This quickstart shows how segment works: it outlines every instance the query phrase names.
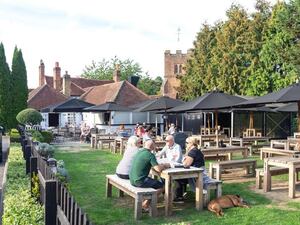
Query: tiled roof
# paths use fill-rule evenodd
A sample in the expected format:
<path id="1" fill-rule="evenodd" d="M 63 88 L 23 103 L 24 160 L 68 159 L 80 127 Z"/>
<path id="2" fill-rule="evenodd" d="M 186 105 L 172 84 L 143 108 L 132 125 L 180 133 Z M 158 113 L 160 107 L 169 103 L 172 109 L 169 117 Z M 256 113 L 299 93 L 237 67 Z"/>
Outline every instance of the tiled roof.
<path id="1" fill-rule="evenodd" d="M 147 95 L 143 92 L 131 84 L 127 81 L 123 81 L 119 82 L 97 86 L 91 88 L 85 93 L 81 96 L 81 99 L 90 103 L 97 105 L 102 104 L 108 102 L 113 102 L 126 106 L 132 105 L 141 101 L 144 101 L 149 99 L 148 95 Z"/>
<path id="2" fill-rule="evenodd" d="M 59 103 L 64 101 L 68 98 L 62 94 L 58 91 L 46 84 L 44 85 L 39 87 L 33 90 L 29 93 L 29 97 L 27 103 L 28 103 L 28 107 L 33 108 L 39 110 L 53 104 Z"/>
<path id="3" fill-rule="evenodd" d="M 98 80 L 82 78 L 72 78 L 71 76 L 71 82 L 72 82 L 82 89 L 85 88 L 93 86 L 97 86 L 105 84 L 112 83 L 115 81 L 111 80 Z M 46 82 L 49 86 L 53 87 L 53 77 L 51 76 L 45 76 Z M 62 77 L 61 79 L 61 85 L 62 83 Z"/>
<path id="4" fill-rule="evenodd" d="M 71 82 L 71 96 L 81 96 L 84 92 L 85 94 L 85 91 L 77 85 L 75 83 Z"/>

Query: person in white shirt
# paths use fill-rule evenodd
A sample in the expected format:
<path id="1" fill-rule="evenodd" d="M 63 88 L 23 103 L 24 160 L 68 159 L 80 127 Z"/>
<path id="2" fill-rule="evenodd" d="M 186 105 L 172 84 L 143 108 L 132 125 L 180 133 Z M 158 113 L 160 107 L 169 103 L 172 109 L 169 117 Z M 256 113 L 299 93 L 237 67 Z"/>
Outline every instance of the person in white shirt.
<path id="1" fill-rule="evenodd" d="M 158 158 L 161 158 L 166 157 L 169 162 L 177 163 L 181 163 L 182 159 L 182 150 L 180 146 L 181 145 L 176 144 L 174 138 L 174 136 L 170 135 L 168 135 L 165 140 L 166 142 L 166 144 L 164 148 L 157 154 Z"/>
<path id="2" fill-rule="evenodd" d="M 175 124 L 173 123 L 172 122 L 168 131 L 168 134 L 173 135 L 176 131 Z"/>

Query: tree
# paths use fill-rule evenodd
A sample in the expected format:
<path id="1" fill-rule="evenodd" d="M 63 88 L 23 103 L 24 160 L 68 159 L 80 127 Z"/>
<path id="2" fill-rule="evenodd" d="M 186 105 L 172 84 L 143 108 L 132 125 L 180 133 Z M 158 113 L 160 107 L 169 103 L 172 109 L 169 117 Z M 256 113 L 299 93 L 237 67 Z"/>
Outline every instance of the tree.
<path id="1" fill-rule="evenodd" d="M 299 41 L 300 31 L 299 19 L 300 21 L 299 1 L 293 1 L 289 4 L 279 1 L 273 8 L 272 13 L 267 23 L 267 27 L 264 33 L 264 41 L 259 56 L 259 60 L 249 79 L 251 88 L 250 87 L 247 93 L 257 95 L 262 95 L 285 87 L 295 82 L 299 77 L 300 67 L 299 69 L 300 61 L 298 56 L 300 49 Z"/>
<path id="2" fill-rule="evenodd" d="M 10 70 L 6 60 L 5 52 L 3 44 L 1 42 L 0 47 L 0 125 L 4 126 L 7 130 L 7 128 L 11 128 L 11 122 L 10 115 L 11 115 L 10 111 L 12 107 L 11 108 L 10 91 L 11 91 L 10 86 L 11 88 L 10 81 Z"/>
<path id="3" fill-rule="evenodd" d="M 158 95 L 160 91 L 162 84 L 163 81 L 161 77 L 159 76 L 154 79 L 153 79 L 147 74 L 143 76 L 142 76 L 139 81 L 137 87 L 142 90 L 149 95 Z"/>
<path id="4" fill-rule="evenodd" d="M 31 108 L 27 108 L 18 113 L 16 118 L 18 122 L 24 125 L 29 125 L 31 126 L 40 124 L 43 119 L 41 113 L 36 110 Z"/>
<path id="5" fill-rule="evenodd" d="M 11 81 L 12 87 L 11 91 L 12 95 L 12 115 L 14 128 L 17 124 L 16 117 L 19 112 L 27 108 L 28 91 L 27 82 L 27 75 L 25 63 L 23 59 L 22 53 L 23 52 L 16 47 L 15 46 L 12 64 Z"/>
<path id="6" fill-rule="evenodd" d="M 142 69 L 139 64 L 130 59 L 121 60 L 116 55 L 115 57 L 108 60 L 104 58 L 99 62 L 92 61 L 92 65 L 85 66 L 85 68 L 82 75 L 81 76 L 85 78 L 103 80 L 112 80 L 113 78 L 113 73 L 117 64 L 120 66 L 121 78 L 121 80 L 127 80 L 129 76 L 135 75 L 136 76 L 141 76 L 142 70 Z"/>
<path id="7" fill-rule="evenodd" d="M 140 77 L 140 80 L 138 84 L 138 88 L 139 88 L 147 94 L 150 95 L 154 95 L 158 93 L 160 89 L 162 82 L 162 77 L 157 77 L 153 79 L 148 74 L 144 74 L 140 65 L 132 60 L 128 59 L 122 60 L 116 56 L 108 60 L 104 58 L 99 62 L 92 61 L 91 65 L 86 66 L 81 76 L 85 78 L 103 80 L 113 80 L 113 73 L 117 64 L 119 65 L 121 75 L 120 80 L 126 80 L 132 75 Z"/>

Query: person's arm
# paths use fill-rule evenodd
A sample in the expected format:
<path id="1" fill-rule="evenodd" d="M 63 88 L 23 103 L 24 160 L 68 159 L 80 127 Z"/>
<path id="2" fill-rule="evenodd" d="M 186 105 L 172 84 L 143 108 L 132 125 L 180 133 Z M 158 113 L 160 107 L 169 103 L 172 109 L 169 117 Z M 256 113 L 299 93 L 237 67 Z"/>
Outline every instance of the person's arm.
<path id="1" fill-rule="evenodd" d="M 169 163 L 165 163 L 163 164 L 159 164 L 153 167 L 154 170 L 159 173 L 166 169 L 170 168 L 170 164 Z"/>
<path id="2" fill-rule="evenodd" d="M 174 150 L 173 161 L 175 162 L 179 162 L 182 157 L 182 152 L 181 148 L 177 143 L 175 147 L 174 146 Z"/>
<path id="3" fill-rule="evenodd" d="M 184 167 L 188 167 L 192 165 L 195 157 L 196 157 L 196 154 L 194 150 L 192 150 L 189 152 L 188 153 L 187 157 L 186 155 L 183 161 L 183 163 Z"/>
<path id="4" fill-rule="evenodd" d="M 169 168 L 170 168 L 170 164 L 169 163 L 159 164 L 158 164 L 154 154 L 151 154 L 150 162 L 152 167 L 155 171 L 159 173 L 163 170 Z"/>
<path id="5" fill-rule="evenodd" d="M 162 156 L 166 154 L 166 151 L 167 147 L 165 146 L 162 150 L 158 152 L 158 157 L 161 158 L 162 158 Z"/>

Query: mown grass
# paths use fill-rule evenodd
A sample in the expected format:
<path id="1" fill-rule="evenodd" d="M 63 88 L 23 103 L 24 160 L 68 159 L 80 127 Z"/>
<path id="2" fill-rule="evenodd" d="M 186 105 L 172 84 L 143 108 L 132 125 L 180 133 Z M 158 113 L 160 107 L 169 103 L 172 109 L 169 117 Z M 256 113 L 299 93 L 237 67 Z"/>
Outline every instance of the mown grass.
<path id="1" fill-rule="evenodd" d="M 92 150 L 90 151 L 78 152 L 56 151 L 55 158 L 65 160 L 65 165 L 68 170 L 71 177 L 70 184 L 70 190 L 73 194 L 81 207 L 85 210 L 91 220 L 95 224 L 219 224 L 265 224 L 300 224 L 300 203 L 293 202 L 288 204 L 293 210 L 279 208 L 269 200 L 262 196 L 248 189 L 248 185 L 253 185 L 253 182 L 238 183 L 230 184 L 223 184 L 223 194 L 239 194 L 250 203 L 251 209 L 237 208 L 225 209 L 225 217 L 219 218 L 206 210 L 199 212 L 195 210 L 192 196 L 188 202 L 176 209 L 171 217 L 166 217 L 162 215 L 156 218 L 151 218 L 144 214 L 141 221 L 137 222 L 133 221 L 133 200 L 129 197 L 122 199 L 117 198 L 116 191 L 113 192 L 113 198 L 105 199 L 105 175 L 114 173 L 117 164 L 121 158 L 121 156 L 98 150 Z M 262 167 L 262 161 L 258 160 L 258 167 Z M 280 179 L 286 179 L 286 176 L 280 176 Z"/>

